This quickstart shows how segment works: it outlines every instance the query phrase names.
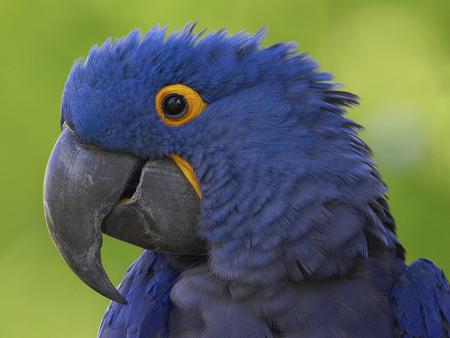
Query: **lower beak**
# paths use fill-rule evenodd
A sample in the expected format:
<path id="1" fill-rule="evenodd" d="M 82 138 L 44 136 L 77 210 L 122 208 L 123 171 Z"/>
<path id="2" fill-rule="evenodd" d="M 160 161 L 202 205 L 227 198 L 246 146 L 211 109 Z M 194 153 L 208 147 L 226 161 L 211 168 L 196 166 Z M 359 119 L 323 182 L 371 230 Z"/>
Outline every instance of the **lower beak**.
<path id="1" fill-rule="evenodd" d="M 205 245 L 196 235 L 195 229 L 199 213 L 199 198 L 194 189 L 174 162 L 169 159 L 153 161 L 145 161 L 133 155 L 122 153 L 106 152 L 92 146 L 81 144 L 69 128 L 65 128 L 54 147 L 47 165 L 44 182 L 44 209 L 49 232 L 59 251 L 67 263 L 82 281 L 103 295 L 119 303 L 127 303 L 111 283 L 101 263 L 102 230 L 117 238 L 145 248 L 171 253 L 195 255 L 204 253 L 206 249 Z M 123 197 L 129 198 L 124 204 Z"/>

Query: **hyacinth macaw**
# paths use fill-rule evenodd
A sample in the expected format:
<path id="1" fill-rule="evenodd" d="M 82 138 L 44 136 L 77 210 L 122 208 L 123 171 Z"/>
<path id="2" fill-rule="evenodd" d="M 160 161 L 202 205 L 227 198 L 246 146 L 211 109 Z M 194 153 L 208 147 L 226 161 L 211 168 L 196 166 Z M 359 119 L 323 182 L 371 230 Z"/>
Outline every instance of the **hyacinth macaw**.
<path id="1" fill-rule="evenodd" d="M 261 48 L 262 31 L 252 36 L 242 33 L 230 36 L 224 31 L 203 35 L 193 33 L 194 24 L 167 37 L 164 29 L 156 27 L 143 36 L 135 30 L 125 38 L 94 47 L 86 58 L 74 64 L 64 89 L 61 117 L 62 132 L 54 148 L 47 167 L 44 190 L 44 206 L 50 233 L 66 262 L 85 283 L 112 300 L 99 330 L 100 338 L 189 337 L 450 337 L 450 287 L 442 271 L 429 260 L 420 259 L 407 266 L 385 195 L 387 190 L 373 162 L 369 148 L 358 136 L 360 126 L 345 116 L 346 108 L 358 104 L 357 96 L 338 89 L 330 74 L 320 71 L 316 62 L 287 42 Z M 100 262 L 102 232 L 146 249 L 127 272 L 117 291 L 109 280 Z"/>

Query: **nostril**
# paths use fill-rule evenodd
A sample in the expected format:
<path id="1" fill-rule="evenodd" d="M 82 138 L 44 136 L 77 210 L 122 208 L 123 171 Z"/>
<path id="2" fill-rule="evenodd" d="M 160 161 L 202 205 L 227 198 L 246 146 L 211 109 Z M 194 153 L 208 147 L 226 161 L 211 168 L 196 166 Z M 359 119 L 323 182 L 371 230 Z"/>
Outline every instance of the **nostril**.
<path id="1" fill-rule="evenodd" d="M 70 129 L 73 133 L 74 131 L 74 130 L 73 126 L 66 121 L 64 121 L 61 126 L 62 131 L 63 130 L 67 128 Z"/>
<path id="2" fill-rule="evenodd" d="M 147 161 L 146 159 L 140 159 L 136 164 L 131 173 L 127 181 L 123 192 L 119 200 L 119 204 L 125 204 L 129 202 L 133 196 L 140 182 L 142 168 L 143 168 Z M 72 135 L 84 148 L 88 148 L 92 150 L 100 150 L 98 146 L 94 144 L 86 144 L 82 142 L 72 125 L 65 120 L 62 125 L 63 131 L 67 129 Z"/>
<path id="3" fill-rule="evenodd" d="M 62 125 L 62 131 L 66 130 L 67 129 L 71 132 L 72 136 L 80 143 L 83 144 L 83 143 L 80 138 L 77 134 L 73 126 L 73 125 L 66 121 L 64 121 Z"/>

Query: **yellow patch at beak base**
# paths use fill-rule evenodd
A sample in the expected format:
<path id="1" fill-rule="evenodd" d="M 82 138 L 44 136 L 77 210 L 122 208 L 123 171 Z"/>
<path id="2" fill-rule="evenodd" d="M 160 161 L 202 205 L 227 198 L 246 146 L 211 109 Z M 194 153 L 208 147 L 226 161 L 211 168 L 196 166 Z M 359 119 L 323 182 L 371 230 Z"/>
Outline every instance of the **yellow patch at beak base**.
<path id="1" fill-rule="evenodd" d="M 190 163 L 178 155 L 170 155 L 171 159 L 175 162 L 192 186 L 201 200 L 202 196 L 202 193 L 200 188 L 200 184 L 196 176 L 193 168 L 190 164 Z"/>

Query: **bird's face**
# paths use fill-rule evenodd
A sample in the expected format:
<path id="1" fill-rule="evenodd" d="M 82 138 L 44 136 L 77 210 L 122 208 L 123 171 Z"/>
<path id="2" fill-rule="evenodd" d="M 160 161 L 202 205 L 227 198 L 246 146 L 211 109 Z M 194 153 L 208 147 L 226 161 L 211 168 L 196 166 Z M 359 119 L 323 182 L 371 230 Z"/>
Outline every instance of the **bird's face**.
<path id="1" fill-rule="evenodd" d="M 322 118 L 317 113 L 324 98 L 324 90 L 333 86 L 320 81 L 329 80 L 327 75 L 317 71 L 315 63 L 302 54 L 296 54 L 290 44 L 280 44 L 259 50 L 260 35 L 249 37 L 243 34 L 229 37 L 221 31 L 199 39 L 187 29 L 166 39 L 163 30 L 155 28 L 142 38 L 138 32 L 131 33 L 126 39 L 114 42 L 107 41 L 103 46 L 92 50 L 86 60 L 75 64 L 68 78 L 64 92 L 61 119 L 63 130 L 50 158 L 45 179 L 44 199 L 47 222 L 54 241 L 67 262 L 82 280 L 98 291 L 116 301 L 123 301 L 107 278 L 100 261 L 101 232 L 149 249 L 182 255 L 204 255 L 211 239 L 197 227 L 199 218 L 215 204 L 226 203 L 225 199 L 233 197 L 230 186 L 258 180 L 265 182 L 268 188 L 280 177 L 312 167 L 310 155 L 320 148 L 326 149 L 322 127 L 325 122 L 331 126 L 336 122 L 331 115 Z M 297 159 L 303 155 L 303 168 Z"/>
<path id="2" fill-rule="evenodd" d="M 164 31 L 154 28 L 142 40 L 138 32 L 131 33 L 126 39 L 114 42 L 107 41 L 103 46 L 93 49 L 85 61 L 76 63 L 69 76 L 64 92 L 61 121 L 73 129 L 83 143 L 95 145 L 105 150 L 132 153 L 143 158 L 158 158 L 175 154 L 185 157 L 206 152 L 208 144 L 222 134 L 227 134 L 227 143 L 252 138 L 257 142 L 262 128 L 285 123 L 290 114 L 284 93 L 290 81 L 297 82 L 290 72 L 297 71 L 296 77 L 304 76 L 306 82 L 314 66 L 313 62 L 304 62 L 293 70 L 291 66 L 299 62 L 300 56 L 295 60 L 288 60 L 293 52 L 291 45 L 276 45 L 259 51 L 261 34 L 251 37 L 242 34 L 230 37 L 223 33 L 213 33 L 199 40 L 188 31 L 173 35 L 164 41 Z M 234 135 L 241 138 L 233 140 Z"/>

